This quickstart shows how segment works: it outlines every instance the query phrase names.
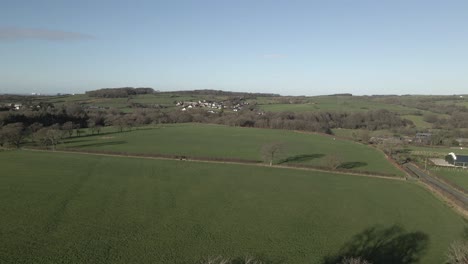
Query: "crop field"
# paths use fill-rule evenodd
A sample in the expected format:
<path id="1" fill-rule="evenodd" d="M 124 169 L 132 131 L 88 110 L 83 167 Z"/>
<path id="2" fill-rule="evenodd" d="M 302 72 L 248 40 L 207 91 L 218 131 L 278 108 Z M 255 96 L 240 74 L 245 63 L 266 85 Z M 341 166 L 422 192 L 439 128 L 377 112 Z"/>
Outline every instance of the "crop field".
<path id="1" fill-rule="evenodd" d="M 159 127 L 135 130 L 128 132 L 72 138 L 65 141 L 59 148 L 71 148 L 87 150 L 96 150 L 126 152 L 131 153 L 145 153 L 166 154 L 193 157 L 224 158 L 232 158 L 262 161 L 261 149 L 263 145 L 274 142 L 279 142 L 284 145 L 284 149 L 277 159 L 278 163 L 298 163 L 319 166 L 327 166 L 327 159 L 331 156 L 336 156 L 341 162 L 341 168 L 397 175 L 403 175 L 401 171 L 387 161 L 384 154 L 368 146 L 323 135 L 302 133 L 284 130 L 259 129 L 200 124 L 175 124 L 171 125 L 164 125 Z"/>
<path id="2" fill-rule="evenodd" d="M 439 176 L 440 176 L 445 178 L 468 191 L 468 169 L 456 168 L 448 168 L 436 167 L 431 169 L 431 171 Z"/>
<path id="3" fill-rule="evenodd" d="M 169 161 L 70 154 L 17 151 L 0 151 L 0 212 L 0 263 L 194 263 L 207 256 L 237 257 L 250 255 L 272 263 L 334 263 L 338 257 L 348 255 L 353 247 L 363 254 L 372 252 L 374 263 L 443 263 L 449 243 L 462 237 L 467 225 L 463 219 L 421 187 L 411 182 L 296 170 L 241 165 L 213 164 L 184 161 Z"/>

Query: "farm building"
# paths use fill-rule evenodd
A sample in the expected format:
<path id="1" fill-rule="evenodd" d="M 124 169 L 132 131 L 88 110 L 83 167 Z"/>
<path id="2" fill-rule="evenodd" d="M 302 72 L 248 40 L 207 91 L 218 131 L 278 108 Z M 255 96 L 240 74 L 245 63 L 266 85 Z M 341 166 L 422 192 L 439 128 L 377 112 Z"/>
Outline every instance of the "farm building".
<path id="1" fill-rule="evenodd" d="M 455 166 L 468 167 L 468 156 L 464 155 L 456 155 L 456 154 L 452 152 L 447 155 L 445 159 L 447 162 Z"/>
<path id="2" fill-rule="evenodd" d="M 422 143 L 427 144 L 431 141 L 432 135 L 432 133 L 416 133 L 415 137 L 413 141 L 417 143 Z"/>

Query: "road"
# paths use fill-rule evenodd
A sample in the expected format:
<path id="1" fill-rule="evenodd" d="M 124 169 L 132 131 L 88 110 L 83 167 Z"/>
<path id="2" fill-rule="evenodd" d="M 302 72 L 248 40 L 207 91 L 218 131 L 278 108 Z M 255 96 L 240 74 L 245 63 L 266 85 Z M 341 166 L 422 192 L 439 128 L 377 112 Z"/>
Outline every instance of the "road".
<path id="1" fill-rule="evenodd" d="M 410 173 L 418 178 L 422 181 L 439 190 L 446 196 L 454 200 L 465 209 L 468 209 L 468 196 L 463 193 L 440 181 L 426 173 L 422 170 L 413 164 L 409 163 L 404 165 L 404 166 Z"/>

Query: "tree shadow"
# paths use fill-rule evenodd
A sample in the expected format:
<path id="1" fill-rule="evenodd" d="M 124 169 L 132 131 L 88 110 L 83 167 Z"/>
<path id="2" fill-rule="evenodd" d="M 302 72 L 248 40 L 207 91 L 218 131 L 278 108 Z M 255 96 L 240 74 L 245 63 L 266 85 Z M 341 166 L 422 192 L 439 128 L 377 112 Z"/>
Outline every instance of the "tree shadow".
<path id="1" fill-rule="evenodd" d="M 426 249 L 429 243 L 429 236 L 422 232 L 407 232 L 401 227 L 396 225 L 386 228 L 376 226 L 366 229 L 362 232 L 356 235 L 346 244 L 340 249 L 336 255 L 326 256 L 322 264 L 333 264 L 340 263 L 345 257 L 360 257 L 372 263 L 385 264 L 392 264 L 396 263 L 403 264 L 417 263 Z"/>
<path id="2" fill-rule="evenodd" d="M 61 143 L 68 144 L 78 143 L 85 142 L 94 141 L 91 139 L 84 139 L 74 140 L 71 138 L 67 139 L 69 140 L 65 140 Z"/>
<path id="3" fill-rule="evenodd" d="M 77 148 L 94 147 L 99 147 L 113 145 L 118 145 L 127 143 L 127 141 L 107 141 L 109 142 L 104 142 L 94 143 L 78 145 L 77 146 L 73 146 L 73 148 Z"/>
<path id="4" fill-rule="evenodd" d="M 296 155 L 288 157 L 279 161 L 278 163 L 280 164 L 290 162 L 301 162 L 308 161 L 314 159 L 320 158 L 326 156 L 323 154 L 298 154 L 300 155 Z"/>
<path id="5" fill-rule="evenodd" d="M 337 168 L 346 169 L 351 169 L 361 167 L 368 165 L 367 163 L 363 162 L 343 162 L 345 163 L 341 163 Z"/>

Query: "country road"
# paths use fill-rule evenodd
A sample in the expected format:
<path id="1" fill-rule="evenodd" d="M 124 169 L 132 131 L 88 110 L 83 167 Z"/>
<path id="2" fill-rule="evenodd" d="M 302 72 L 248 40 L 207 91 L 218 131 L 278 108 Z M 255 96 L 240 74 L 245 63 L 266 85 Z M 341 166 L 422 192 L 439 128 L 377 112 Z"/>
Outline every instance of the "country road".
<path id="1" fill-rule="evenodd" d="M 413 164 L 409 163 L 403 166 L 413 175 L 420 179 L 422 181 L 431 186 L 436 188 L 440 191 L 445 195 L 455 200 L 460 205 L 465 209 L 468 209 L 468 196 L 461 192 L 442 182 L 431 176 Z"/>

